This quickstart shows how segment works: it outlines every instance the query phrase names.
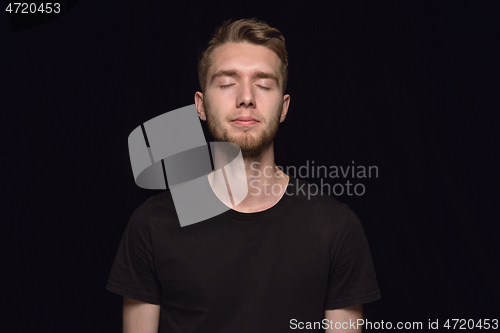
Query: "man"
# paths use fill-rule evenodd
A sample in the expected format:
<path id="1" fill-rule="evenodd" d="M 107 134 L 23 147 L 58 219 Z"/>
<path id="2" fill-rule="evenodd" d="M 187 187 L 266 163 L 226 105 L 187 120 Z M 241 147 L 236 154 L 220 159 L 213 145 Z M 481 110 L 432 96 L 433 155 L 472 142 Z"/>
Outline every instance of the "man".
<path id="1" fill-rule="evenodd" d="M 123 313 L 124 332 L 238 332 L 287 332 L 297 329 L 332 332 L 336 329 L 347 332 L 359 332 L 362 328 L 351 324 L 362 317 L 362 303 L 378 300 L 380 296 L 368 246 L 360 222 L 350 208 L 327 195 L 307 196 L 293 190 L 292 185 L 306 183 L 285 174 L 275 165 L 273 138 L 288 112 L 290 96 L 285 94 L 288 62 L 282 33 L 263 22 L 252 19 L 224 23 L 218 28 L 199 62 L 200 91 L 195 94 L 196 109 L 201 120 L 206 121 L 209 129 L 216 141 L 232 142 L 240 147 L 244 161 L 249 194 L 239 203 L 225 202 L 231 209 L 220 215 L 186 227 L 179 227 L 170 191 L 166 191 L 149 199 L 134 212 L 126 228 L 106 289 L 124 296 Z M 231 193 L 227 178 L 210 173 L 206 189 L 217 201 L 220 183 Z"/>

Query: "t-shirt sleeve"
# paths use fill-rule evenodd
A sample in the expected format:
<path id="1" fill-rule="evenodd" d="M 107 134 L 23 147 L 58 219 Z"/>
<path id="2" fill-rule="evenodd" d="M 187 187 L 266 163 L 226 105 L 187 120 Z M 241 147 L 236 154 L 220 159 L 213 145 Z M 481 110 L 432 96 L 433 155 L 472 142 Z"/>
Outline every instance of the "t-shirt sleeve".
<path id="1" fill-rule="evenodd" d="M 134 211 L 124 232 L 107 282 L 106 289 L 122 296 L 149 303 L 156 304 L 160 304 L 161 286 L 156 276 L 156 271 L 154 261 L 154 256 L 148 220 L 147 211 L 143 205 Z"/>
<path id="2" fill-rule="evenodd" d="M 332 259 L 330 265 L 328 291 L 325 306 L 325 310 L 341 308 L 371 302 L 377 300 L 381 297 L 368 244 L 361 224 L 359 220 L 352 210 L 347 207 L 345 226 L 340 238 L 332 247 Z"/>

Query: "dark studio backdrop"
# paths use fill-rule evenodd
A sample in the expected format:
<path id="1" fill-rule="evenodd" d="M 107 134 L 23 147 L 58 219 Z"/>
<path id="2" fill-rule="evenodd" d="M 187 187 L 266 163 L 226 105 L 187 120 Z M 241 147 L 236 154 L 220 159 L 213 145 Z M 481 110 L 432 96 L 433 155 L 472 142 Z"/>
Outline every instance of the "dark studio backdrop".
<path id="1" fill-rule="evenodd" d="M 134 184 L 126 140 L 133 129 L 155 116 L 194 103 L 194 92 L 198 90 L 196 51 L 205 44 L 214 28 L 227 18 L 257 17 L 280 29 L 286 38 L 290 65 L 288 92 L 291 96 L 290 112 L 275 139 L 276 163 L 283 167 L 311 164 L 329 166 L 378 166 L 378 175 L 370 178 L 322 179 L 329 184 L 363 183 L 365 194 L 336 196 L 358 214 L 368 239 L 383 299 L 365 306 L 365 318 L 374 322 L 416 321 L 427 326 L 428 320 L 500 318 L 498 272 L 499 215 L 497 211 L 499 181 L 498 172 L 499 45 L 500 8 L 497 1 L 415 2 L 335 2 L 328 5 L 294 2 L 277 5 L 262 1 L 252 2 L 187 3 L 181 6 L 168 1 L 65 1 L 61 16 L 36 26 L 35 17 L 14 21 L 3 10 L 0 16 L 1 46 L 2 224 L 4 228 L 2 246 L 2 284 L 6 296 L 2 313 L 8 332 L 118 332 L 121 327 L 121 298 L 104 289 L 119 242 L 132 211 L 157 191 L 141 189 Z M 305 181 L 321 185 L 321 179 L 308 176 Z"/>

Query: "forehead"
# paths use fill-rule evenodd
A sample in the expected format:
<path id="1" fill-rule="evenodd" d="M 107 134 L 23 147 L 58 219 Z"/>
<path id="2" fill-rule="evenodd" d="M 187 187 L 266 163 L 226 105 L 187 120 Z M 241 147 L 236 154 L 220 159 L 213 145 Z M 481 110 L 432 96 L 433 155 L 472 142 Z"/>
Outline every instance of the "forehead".
<path id="1" fill-rule="evenodd" d="M 281 61 L 276 53 L 268 48 L 263 46 L 246 43 L 229 43 L 216 47 L 211 56 L 211 65 L 208 71 L 208 77 L 212 76 L 217 70 L 235 69 L 244 73 L 258 70 L 268 72 L 273 72 L 278 76 Z"/>

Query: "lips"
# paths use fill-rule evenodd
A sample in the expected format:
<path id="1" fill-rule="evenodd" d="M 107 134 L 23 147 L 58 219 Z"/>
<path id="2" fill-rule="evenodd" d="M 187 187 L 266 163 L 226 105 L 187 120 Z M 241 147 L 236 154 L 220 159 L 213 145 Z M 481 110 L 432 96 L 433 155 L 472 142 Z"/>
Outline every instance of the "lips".
<path id="1" fill-rule="evenodd" d="M 256 119 L 249 116 L 241 116 L 243 117 L 239 117 L 233 120 L 234 121 L 253 121 L 257 122 L 257 120 Z"/>
<path id="2" fill-rule="evenodd" d="M 241 126 L 248 126 L 253 125 L 258 123 L 258 121 L 254 118 L 247 116 L 243 116 L 241 117 L 235 118 L 232 122 L 233 124 Z"/>

